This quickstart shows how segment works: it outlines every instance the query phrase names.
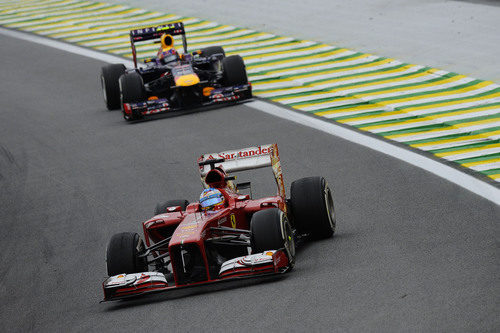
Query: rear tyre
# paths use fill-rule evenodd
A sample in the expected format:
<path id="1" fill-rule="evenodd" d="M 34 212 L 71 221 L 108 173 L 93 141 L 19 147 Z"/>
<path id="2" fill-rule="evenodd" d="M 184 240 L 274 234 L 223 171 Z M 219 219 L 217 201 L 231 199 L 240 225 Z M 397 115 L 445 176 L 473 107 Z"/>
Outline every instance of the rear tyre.
<path id="1" fill-rule="evenodd" d="M 241 56 L 237 55 L 233 55 L 227 57 L 222 60 L 223 80 L 225 85 L 229 86 L 240 85 L 248 84 L 248 80 L 245 65 Z"/>
<path id="2" fill-rule="evenodd" d="M 176 206 L 181 206 L 182 210 L 185 211 L 187 206 L 189 205 L 189 201 L 187 200 L 170 200 L 163 203 L 158 203 L 155 208 L 154 213 L 156 215 L 163 214 L 168 212 L 166 208 Z"/>
<path id="3" fill-rule="evenodd" d="M 291 196 L 290 201 L 294 224 L 297 230 L 301 234 L 309 234 L 316 239 L 321 239 L 333 236 L 336 226 L 336 219 L 332 195 L 331 191 L 326 181 L 323 177 L 309 177 L 294 181 L 291 186 Z"/>
<path id="4" fill-rule="evenodd" d="M 143 81 L 141 76 L 137 72 L 133 72 L 121 76 L 119 80 L 120 94 L 122 110 L 124 103 L 131 103 L 144 102 L 147 98 Z M 125 120 L 133 120 L 141 118 L 140 116 L 132 114 L 130 115 L 124 112 L 123 112 Z"/>
<path id="5" fill-rule="evenodd" d="M 206 57 L 208 57 L 215 54 L 223 54 L 223 57 L 225 57 L 225 52 L 223 48 L 224 47 L 218 46 L 209 46 L 211 47 L 207 47 L 200 50 L 201 52 L 201 56 Z"/>
<path id="6" fill-rule="evenodd" d="M 101 73 L 100 77 L 104 100 L 108 110 L 114 110 L 120 108 L 120 97 L 119 80 L 120 76 L 125 73 L 126 67 L 122 64 L 110 64 L 112 65 L 103 66 L 101 69 Z"/>
<path id="7" fill-rule="evenodd" d="M 291 265 L 293 266 L 295 259 L 295 244 L 292 229 L 285 213 L 276 208 L 270 208 L 254 213 L 251 219 L 251 241 L 252 253 L 257 253 L 269 250 L 276 250 L 284 248 Z"/>
<path id="8" fill-rule="evenodd" d="M 108 245 L 107 252 L 107 266 L 108 276 L 111 276 L 126 273 L 124 274 L 133 273 L 144 272 L 148 270 L 148 266 L 145 258 L 139 258 L 138 256 L 144 249 L 144 243 L 137 233 L 124 232 L 124 233 L 115 234 L 111 239 Z"/>

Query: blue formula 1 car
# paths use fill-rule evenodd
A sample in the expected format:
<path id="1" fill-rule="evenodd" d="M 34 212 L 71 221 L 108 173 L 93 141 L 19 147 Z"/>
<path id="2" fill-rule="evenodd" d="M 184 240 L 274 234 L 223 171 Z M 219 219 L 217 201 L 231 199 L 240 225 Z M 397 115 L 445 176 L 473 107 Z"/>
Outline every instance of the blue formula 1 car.
<path id="1" fill-rule="evenodd" d="M 207 47 L 188 54 L 184 25 L 182 21 L 158 26 L 129 31 L 134 65 L 134 69 L 128 69 L 122 64 L 113 64 L 102 67 L 101 74 L 101 84 L 106 105 L 109 110 L 122 108 L 124 119 L 130 121 L 144 118 L 144 116 L 187 109 L 195 107 L 243 101 L 252 97 L 251 85 L 248 81 L 246 70 L 243 60 L 239 55 L 226 56 L 222 47 L 218 46 Z M 161 44 L 156 57 L 144 59 L 145 67 L 138 67 L 136 44 L 151 41 Z M 183 53 L 178 53 L 174 46 L 174 38 L 177 34 L 182 37 Z"/>

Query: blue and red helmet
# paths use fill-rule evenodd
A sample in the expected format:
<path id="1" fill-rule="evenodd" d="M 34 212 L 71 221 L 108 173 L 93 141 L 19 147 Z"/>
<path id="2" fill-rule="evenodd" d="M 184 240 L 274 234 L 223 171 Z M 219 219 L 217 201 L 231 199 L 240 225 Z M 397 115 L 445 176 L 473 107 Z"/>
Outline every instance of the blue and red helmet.
<path id="1" fill-rule="evenodd" d="M 218 190 L 214 188 L 208 188 L 203 191 L 200 196 L 200 203 L 202 210 L 215 210 L 220 209 L 224 207 L 225 199 L 222 193 Z"/>

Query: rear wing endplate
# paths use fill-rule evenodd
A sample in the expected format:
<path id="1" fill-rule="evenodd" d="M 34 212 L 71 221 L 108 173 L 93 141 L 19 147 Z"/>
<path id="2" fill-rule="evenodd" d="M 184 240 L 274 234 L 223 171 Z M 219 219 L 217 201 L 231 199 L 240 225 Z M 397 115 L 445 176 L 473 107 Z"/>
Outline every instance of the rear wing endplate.
<path id="1" fill-rule="evenodd" d="M 200 175 L 203 179 L 212 167 L 222 167 L 224 171 L 228 173 L 254 169 L 271 166 L 272 168 L 278 189 L 278 194 L 286 201 L 286 193 L 283 178 L 279 155 L 277 144 L 269 144 L 254 147 L 209 154 L 205 154 L 199 157 L 198 160 Z"/>
<path id="2" fill-rule="evenodd" d="M 137 63 L 135 43 L 150 40 L 160 39 L 163 34 L 169 34 L 173 36 L 177 35 L 181 35 L 184 49 L 184 53 L 187 53 L 187 44 L 183 22 L 176 22 L 162 25 L 132 30 L 130 32 L 130 37 L 132 52 L 135 68 L 137 68 Z"/>

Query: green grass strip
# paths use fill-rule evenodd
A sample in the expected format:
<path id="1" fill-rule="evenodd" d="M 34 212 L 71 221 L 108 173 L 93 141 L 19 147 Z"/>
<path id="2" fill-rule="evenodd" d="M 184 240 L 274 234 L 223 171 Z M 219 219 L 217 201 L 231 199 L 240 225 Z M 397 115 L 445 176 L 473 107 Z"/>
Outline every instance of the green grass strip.
<path id="1" fill-rule="evenodd" d="M 468 133 L 463 133 L 447 135 L 442 136 L 433 138 L 417 140 L 405 141 L 404 143 L 409 145 L 413 145 L 434 142 L 438 142 L 443 140 L 447 140 L 460 138 L 463 137 L 465 141 L 466 139 L 467 141 L 467 136 L 472 136 L 485 133 L 484 134 L 495 131 L 500 130 L 500 126 L 496 127 L 494 127 L 480 130 L 467 132 Z"/>
<path id="2" fill-rule="evenodd" d="M 272 64 L 278 62 L 289 60 L 299 59 L 313 55 L 316 56 L 329 53 L 339 48 L 332 47 L 331 49 L 323 50 L 319 52 L 311 52 L 310 54 L 306 55 L 301 55 L 286 57 L 275 59 L 262 61 L 258 62 L 254 62 L 250 64 L 247 65 L 247 67 L 251 67 L 268 64 Z"/>
<path id="3" fill-rule="evenodd" d="M 486 175 L 491 175 L 500 174 L 500 168 L 496 168 L 498 169 L 493 169 L 481 171 L 480 172 Z"/>
<path id="4" fill-rule="evenodd" d="M 388 102 L 394 100 L 423 96 L 434 94 L 447 92 L 451 92 L 469 87 L 482 82 L 479 80 L 475 80 L 468 83 L 448 88 L 446 88 L 429 91 L 413 93 L 409 93 L 401 95 L 387 97 L 374 99 L 366 102 L 372 104 L 376 104 L 380 102 Z M 300 105 L 309 104 L 312 102 L 335 102 L 336 99 L 348 97 L 357 98 L 356 93 L 352 93 L 354 94 L 350 94 L 333 98 L 328 98 L 320 99 L 313 101 L 299 102 L 290 105 L 300 107 Z M 378 91 L 383 91 L 388 89 L 378 89 Z M 352 103 L 351 106 L 359 104 L 357 103 Z M 365 93 L 371 93 L 369 92 L 362 92 Z"/>
<path id="5" fill-rule="evenodd" d="M 431 152 L 434 154 L 449 152 L 457 151 L 459 150 L 472 148 L 487 147 L 491 145 L 500 143 L 500 140 L 496 139 L 498 140 L 490 140 L 482 142 L 453 147 L 437 149 L 433 150 L 429 150 L 429 152 Z"/>
<path id="6" fill-rule="evenodd" d="M 87 10 L 79 10 L 78 12 L 61 14 L 60 13 L 46 16 L 42 17 L 29 18 L 29 17 L 10 23 L 6 23 L 6 26 L 11 27 L 16 27 L 16 25 L 22 24 L 30 22 L 34 22 L 35 23 L 31 25 L 39 25 L 52 24 L 66 20 L 71 16 L 75 15 L 84 14 L 77 19 L 81 19 L 85 17 L 89 17 L 96 16 L 98 19 L 98 15 L 102 15 L 120 13 L 121 11 L 106 13 L 95 13 L 96 10 L 102 10 L 121 7 L 120 5 L 106 4 L 106 6 L 100 7 L 97 9 L 92 8 Z M 123 8 L 122 11 L 129 10 L 132 8 Z M 0 24 L 4 24 L 1 21 L 0 19 Z M 49 19 L 49 21 L 45 21 L 45 20 Z M 40 23 L 36 23 L 38 20 Z M 92 6 L 96 5 L 94 3 Z M 43 20 L 45 22 L 41 23 Z"/>
<path id="7" fill-rule="evenodd" d="M 281 95 L 277 96 L 270 97 L 270 99 L 276 99 L 286 97 L 288 98 L 306 96 L 312 93 L 330 92 L 331 90 L 347 88 L 354 87 L 365 84 L 369 83 L 373 83 L 390 80 L 395 80 L 401 78 L 407 77 L 415 74 L 419 74 L 428 71 L 431 67 L 425 67 L 425 68 L 418 70 L 414 72 L 408 73 L 403 74 L 388 78 L 387 77 L 374 79 L 370 79 L 362 81 L 355 82 L 349 83 L 345 83 L 339 82 L 339 84 L 330 86 L 326 88 L 317 89 L 311 90 L 304 92 L 288 94 L 285 93 Z M 330 111 L 329 107 L 322 111 Z M 336 108 L 331 108 L 332 111 Z M 319 112 L 318 110 L 313 112 Z M 289 89 L 294 89 L 293 87 Z M 286 92 L 286 90 L 283 91 Z"/>
<path id="8" fill-rule="evenodd" d="M 307 86 L 312 86 L 333 80 L 346 79 L 362 75 L 369 74 L 383 74 L 388 71 L 390 71 L 407 66 L 409 64 L 401 64 L 385 68 L 368 71 L 364 72 L 360 72 L 349 74 L 334 77 L 330 77 L 322 79 L 307 82 L 307 84 L 303 86 L 300 86 L 300 88 L 309 87 Z M 271 90 L 275 90 L 278 88 L 271 88 L 259 89 L 257 86 L 253 88 L 258 92 Z M 318 112 L 323 110 L 314 110 L 314 112 Z M 285 87 L 288 88 L 290 87 Z"/>
<path id="9" fill-rule="evenodd" d="M 320 99 L 289 104 L 289 105 L 298 106 L 311 103 L 318 102 L 333 102 L 337 99 L 342 99 L 347 97 L 358 98 L 363 98 L 358 96 L 358 94 L 366 94 L 376 92 L 385 92 L 390 93 L 392 90 L 407 86 L 408 87 L 416 86 L 429 83 L 441 81 L 447 78 L 437 78 L 432 80 L 424 82 L 410 84 L 399 86 L 394 86 L 381 88 L 359 92 L 356 92 L 336 97 L 318 98 Z M 366 102 L 373 104 L 380 102 L 400 99 L 412 97 L 423 96 L 430 94 L 439 93 L 448 91 L 457 90 L 465 88 L 474 84 L 480 83 L 482 81 L 477 80 L 477 82 L 473 82 L 461 85 L 456 86 L 452 88 L 436 89 L 436 90 L 413 93 L 409 92 L 405 94 L 383 98 L 373 99 Z"/>
<path id="10" fill-rule="evenodd" d="M 133 24 L 135 22 L 131 22 L 129 26 L 121 28 L 111 27 L 103 27 L 101 26 L 89 27 L 87 22 L 82 22 L 80 23 L 70 25 L 76 27 L 81 28 L 81 30 L 87 30 L 87 35 L 95 33 L 100 33 L 104 34 L 105 33 L 123 30 L 124 31 L 124 35 L 128 35 L 130 29 L 134 27 Z M 52 38 L 56 38 L 60 39 L 61 37 L 53 36 L 61 33 L 66 34 L 71 34 L 76 30 L 68 31 L 59 31 L 55 30 L 55 31 L 45 35 Z M 130 19 L 142 16 L 146 14 L 151 14 L 149 13 L 136 13 L 133 15 L 128 16 L 125 18 Z M 75 35 L 62 37 L 68 39 L 73 38 L 83 37 L 86 35 L 84 34 L 79 35 Z M 109 18 L 109 22 L 117 19 L 115 18 Z M 107 20 L 105 19 L 100 22 L 106 22 Z"/>
<path id="11" fill-rule="evenodd" d="M 436 116 L 463 111 L 465 110 L 470 111 L 488 106 L 488 105 L 481 105 L 453 110 L 449 110 L 433 112 L 419 115 L 413 115 L 409 113 L 403 113 L 399 119 L 405 120 L 413 118 L 420 118 Z M 343 117 L 332 118 L 336 120 L 343 119 L 347 119 L 361 117 L 364 115 L 362 114 L 357 114 L 355 115 L 347 115 Z M 387 113 L 387 111 L 376 111 L 372 112 L 367 112 L 366 115 L 378 115 L 376 114 L 382 115 Z M 365 123 L 364 126 L 371 126 L 373 123 Z M 492 106 L 498 105 L 500 108 L 500 104 L 496 103 L 493 103 Z M 398 119 L 393 119 L 396 120 Z"/>
<path id="12" fill-rule="evenodd" d="M 312 70 L 305 73 L 290 74 L 284 75 L 277 77 L 265 78 L 252 81 L 255 82 L 264 83 L 268 81 L 281 80 L 291 79 L 289 80 L 297 79 L 302 77 L 306 77 L 312 74 L 324 75 L 328 74 L 332 74 L 337 71 L 350 69 L 375 63 L 388 59 L 386 58 L 378 58 L 371 61 L 365 63 L 359 64 L 352 64 L 341 66 L 326 70 L 324 69 Z"/>
<path id="13" fill-rule="evenodd" d="M 491 119 L 500 119 L 500 115 L 496 114 L 491 115 L 480 116 L 452 121 L 442 122 L 438 124 L 438 127 L 445 127 L 472 122 Z M 392 120 L 377 122 L 375 122 L 369 125 L 364 124 L 360 125 L 350 125 L 358 128 L 362 128 L 370 126 L 374 126 L 386 124 L 403 123 L 405 122 L 398 119 L 394 119 L 396 120 Z M 383 132 L 383 133 L 390 133 L 383 136 L 390 135 L 394 135 L 396 131 Z M 420 117 L 411 117 L 404 120 L 414 119 Z M 412 128 L 418 128 L 422 127 L 415 123 L 415 127 Z M 425 127 L 429 125 L 425 125 Z M 433 126 L 435 125 L 430 125 Z"/>
<path id="14" fill-rule="evenodd" d="M 493 154 L 484 155 L 477 157 L 467 158 L 453 161 L 460 164 L 464 164 L 469 163 L 478 162 L 487 160 L 496 159 L 500 158 L 500 153 L 495 153 Z"/>
<path id="15" fill-rule="evenodd" d="M 9 19 L 27 15 L 30 15 L 30 12 L 34 12 L 37 14 L 41 14 L 55 12 L 60 12 L 64 10 L 76 10 L 87 7 L 95 5 L 95 3 L 86 3 L 81 1 L 79 2 L 68 5 L 62 3 L 60 6 L 46 7 L 30 8 L 26 8 L 26 10 L 19 10 L 15 13 L 5 14 L 1 12 L 8 11 L 6 10 L 0 11 L 0 19 Z M 10 12 L 14 9 L 9 9 Z"/>
<path id="16" fill-rule="evenodd" d="M 363 55 L 362 53 L 355 53 L 351 54 L 332 59 L 317 58 L 318 62 L 303 64 L 292 65 L 285 67 L 281 67 L 277 69 L 269 69 L 251 73 L 252 76 L 261 75 L 272 75 L 273 72 L 280 71 L 295 70 L 325 65 L 332 64 L 357 57 Z M 327 70 L 335 69 L 333 68 L 328 68 Z M 360 64 L 365 64 L 364 62 Z M 310 47 L 313 45 L 309 46 Z M 242 50 L 237 50 L 240 51 Z M 370 62 L 365 62 L 368 63 Z"/>
<path id="17" fill-rule="evenodd" d="M 459 101 L 465 103 L 469 100 L 487 96 L 500 92 L 500 87 L 492 90 L 475 95 L 465 97 L 451 98 L 446 100 L 442 100 L 423 103 L 417 104 L 413 104 L 394 108 L 394 111 L 404 111 L 405 109 L 417 107 L 431 106 L 437 104 Z M 366 102 L 356 104 L 344 105 L 336 107 L 329 107 L 327 108 L 314 110 L 308 112 L 316 113 L 320 112 L 338 110 L 345 109 L 349 109 L 355 106 L 360 105 L 364 105 L 373 104 L 376 106 L 372 101 Z M 380 106 L 381 109 L 385 106 Z"/>

